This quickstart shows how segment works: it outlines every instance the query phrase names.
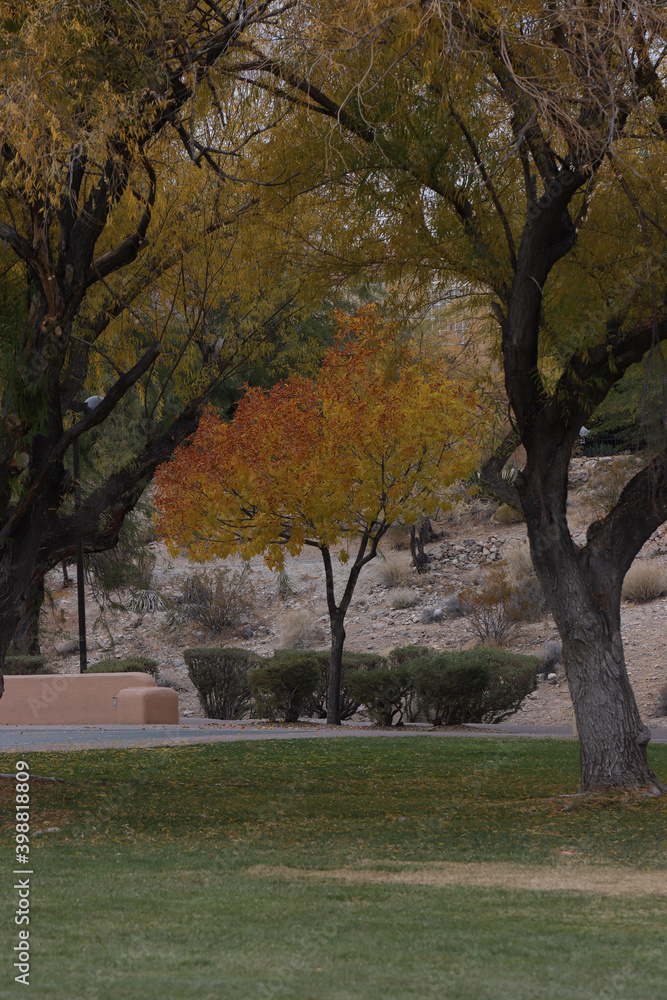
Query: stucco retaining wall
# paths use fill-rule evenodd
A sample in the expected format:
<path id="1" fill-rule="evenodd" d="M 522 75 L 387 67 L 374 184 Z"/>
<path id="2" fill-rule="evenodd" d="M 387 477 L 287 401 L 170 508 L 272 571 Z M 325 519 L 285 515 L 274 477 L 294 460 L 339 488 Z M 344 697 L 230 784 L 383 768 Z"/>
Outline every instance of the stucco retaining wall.
<path id="1" fill-rule="evenodd" d="M 40 725 L 178 723 L 178 694 L 170 688 L 158 688 L 153 678 L 148 674 L 137 672 L 55 675 L 9 676 L 4 678 L 5 690 L 0 702 L 0 725 Z"/>

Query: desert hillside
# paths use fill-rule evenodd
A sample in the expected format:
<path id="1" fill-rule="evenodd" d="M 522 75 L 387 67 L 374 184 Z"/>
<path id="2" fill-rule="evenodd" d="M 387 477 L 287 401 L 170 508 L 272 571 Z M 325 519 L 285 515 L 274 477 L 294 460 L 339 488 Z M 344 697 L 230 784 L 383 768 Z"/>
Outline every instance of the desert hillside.
<path id="1" fill-rule="evenodd" d="M 201 709 L 183 660 L 183 649 L 195 645 L 237 645 L 267 654 L 278 646 L 325 647 L 329 640 L 322 561 L 318 550 L 307 547 L 298 558 L 286 558 L 286 574 L 279 578 L 255 558 L 245 575 L 240 561 L 214 562 L 203 568 L 182 556 L 169 560 L 163 545 L 153 542 L 156 559 L 151 585 L 152 594 L 173 601 L 182 595 L 185 581 L 195 573 L 225 571 L 225 584 L 238 602 L 238 627 L 218 634 L 197 621 L 178 620 L 168 611 L 134 610 L 130 592 L 101 609 L 89 591 L 87 598 L 89 659 L 93 662 L 106 656 L 150 655 L 159 661 L 162 678 L 178 688 L 183 715 L 201 715 Z M 429 571 L 419 575 L 411 568 L 407 534 L 399 529 L 391 532 L 379 557 L 363 570 L 346 621 L 346 649 L 386 652 L 397 646 L 418 643 L 437 649 L 457 649 L 476 645 L 480 641 L 467 618 L 457 616 L 454 596 L 465 588 L 481 588 L 492 567 L 504 566 L 509 573 L 525 572 L 528 565 L 525 525 L 508 521 L 497 504 L 476 499 L 460 504 L 434 522 L 437 539 L 426 546 Z M 622 625 L 628 668 L 642 716 L 655 725 L 661 692 L 667 687 L 667 600 L 666 596 L 643 603 L 623 602 Z M 612 502 L 633 470 L 630 459 L 578 458 L 571 465 L 570 524 L 575 542 L 584 543 L 586 526 Z M 62 672 L 78 670 L 75 584 L 63 588 L 63 573 L 57 569 L 48 580 L 51 599 L 43 614 L 42 650 Z M 557 666 L 523 705 L 513 720 L 521 723 L 571 724 L 573 711 L 563 670 Z M 558 637 L 552 618 L 548 615 L 519 623 L 504 643 L 511 650 L 542 655 Z M 667 524 L 651 538 L 638 557 L 658 574 L 667 574 Z M 346 576 L 345 567 L 337 563 L 338 581 Z"/>

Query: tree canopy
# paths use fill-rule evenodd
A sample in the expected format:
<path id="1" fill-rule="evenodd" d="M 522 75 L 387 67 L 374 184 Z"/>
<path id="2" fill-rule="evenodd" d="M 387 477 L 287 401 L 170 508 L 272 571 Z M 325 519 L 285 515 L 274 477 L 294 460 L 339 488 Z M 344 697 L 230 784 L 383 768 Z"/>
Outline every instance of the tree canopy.
<path id="1" fill-rule="evenodd" d="M 359 573 L 376 554 L 378 543 L 391 525 L 400 519 L 409 524 L 438 507 L 445 488 L 471 471 L 479 457 L 485 417 L 471 392 L 449 380 L 446 363 L 419 356 L 412 341 L 399 338 L 397 329 L 369 305 L 352 318 L 338 314 L 338 334 L 315 379 L 295 375 L 269 390 L 247 389 L 230 424 L 208 411 L 192 442 L 179 448 L 173 459 L 157 471 L 155 501 L 159 512 L 158 529 L 174 553 L 184 546 L 193 560 L 238 554 L 247 559 L 260 553 L 271 568 L 282 568 L 286 552 L 296 556 L 306 544 L 319 548 L 323 557 L 332 630 L 332 677 L 339 679 L 345 617 Z M 331 551 L 338 544 L 340 562 L 352 561 L 342 598 L 335 600 Z M 329 711 L 330 721 L 339 722 L 337 680 Z"/>
<path id="2" fill-rule="evenodd" d="M 604 3 L 477 0 L 423 3 L 368 0 L 354 5 L 327 0 L 316 8 L 297 4 L 277 34 L 239 54 L 237 73 L 283 103 L 292 120 L 266 148 L 267 162 L 293 162 L 291 185 L 275 192 L 287 203 L 299 186 L 320 208 L 322 227 L 300 229 L 301 245 L 342 271 L 364 265 L 393 278 L 403 291 L 449 281 L 464 289 L 489 318 L 489 332 L 498 342 L 513 427 L 527 454 L 526 467 L 516 479 L 516 498 L 526 516 L 533 558 L 560 632 L 582 748 L 582 788 L 658 785 L 645 759 L 649 732 L 639 715 L 625 667 L 620 632 L 620 599 L 623 577 L 647 538 L 667 518 L 667 450 L 650 456 L 605 518 L 589 526 L 586 546 L 575 546 L 567 524 L 567 469 L 580 429 L 629 367 L 656 353 L 667 336 L 666 284 L 667 212 L 664 184 L 667 143 L 667 14 L 663 5 L 637 1 Z"/>
<path id="3" fill-rule="evenodd" d="M 243 177 L 247 144 L 273 122 L 271 99 L 256 100 L 249 116 L 246 90 L 227 73 L 230 53 L 272 13 L 271 4 L 242 5 L 198 3 L 32 0 L 2 4 L 0 19 L 0 274 L 0 613 L 1 655 L 45 570 L 73 551 L 76 537 L 84 537 L 87 552 L 114 545 L 123 517 L 133 506 L 157 464 L 195 428 L 207 399 L 219 382 L 261 352 L 266 328 L 292 307 L 297 286 L 280 238 L 265 225 L 258 210 L 257 186 Z M 67 504 L 73 489 L 66 453 L 74 440 L 93 426 L 100 427 L 128 393 L 137 391 L 142 403 L 141 436 L 133 452 L 95 483 L 76 512 Z M 69 410 L 84 395 L 104 396 L 96 410 L 73 422 Z M 164 408 L 167 393 L 180 405 Z"/>

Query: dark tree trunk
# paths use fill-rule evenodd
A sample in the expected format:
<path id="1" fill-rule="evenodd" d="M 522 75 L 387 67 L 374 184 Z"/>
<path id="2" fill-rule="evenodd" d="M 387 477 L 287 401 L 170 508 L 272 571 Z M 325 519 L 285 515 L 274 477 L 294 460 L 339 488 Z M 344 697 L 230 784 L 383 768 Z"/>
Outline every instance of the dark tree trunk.
<path id="1" fill-rule="evenodd" d="M 306 544 L 317 545 L 321 552 L 325 568 L 326 590 L 331 632 L 331 648 L 327 703 L 327 724 L 341 725 L 341 693 L 342 659 L 345 637 L 344 621 L 362 568 L 376 556 L 379 542 L 388 529 L 389 524 L 375 522 L 361 533 L 357 555 L 351 567 L 340 603 L 336 604 L 332 561 L 328 546 L 311 541 Z"/>
<path id="2" fill-rule="evenodd" d="M 12 638 L 11 646 L 18 655 L 40 655 L 39 634 L 40 616 L 45 594 L 43 577 L 29 592 L 26 609 L 20 620 Z"/>
<path id="3" fill-rule="evenodd" d="M 646 749 L 651 735 L 641 718 L 626 669 L 621 633 L 620 606 L 623 577 L 650 525 L 641 531 L 639 510 L 634 516 L 637 538 L 629 528 L 615 545 L 607 528 L 613 519 L 590 526 L 588 545 L 581 549 L 571 539 L 565 516 L 566 478 L 563 461 L 553 460 L 542 465 L 530 460 L 525 473 L 520 477 L 533 561 L 563 643 L 563 658 L 579 734 L 581 765 L 581 791 L 591 791 L 616 787 L 661 789 L 660 783 L 649 766 Z M 624 497 L 631 510 L 632 488 L 624 490 Z"/>
<path id="4" fill-rule="evenodd" d="M 331 650 L 327 705 L 327 723 L 337 725 L 341 725 L 341 710 L 340 706 L 341 694 L 342 664 L 342 657 L 346 633 L 344 627 L 344 616 L 336 615 L 331 621 Z"/>
<path id="5" fill-rule="evenodd" d="M 423 517 L 410 527 L 410 547 L 413 564 L 419 574 L 426 571 L 429 562 L 429 558 L 424 549 L 426 543 L 432 539 L 433 531 L 430 520 L 428 517 Z"/>

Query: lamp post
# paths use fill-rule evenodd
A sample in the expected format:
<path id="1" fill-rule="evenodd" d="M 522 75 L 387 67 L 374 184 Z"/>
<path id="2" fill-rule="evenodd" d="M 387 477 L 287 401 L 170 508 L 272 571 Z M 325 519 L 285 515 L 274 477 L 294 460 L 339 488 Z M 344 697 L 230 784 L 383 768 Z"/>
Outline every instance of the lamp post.
<path id="1" fill-rule="evenodd" d="M 80 673 L 87 672 L 87 644 L 86 633 L 83 546 L 83 537 L 79 536 L 76 540 L 77 596 L 78 606 L 78 620 L 80 667 Z M 81 506 L 80 456 L 79 439 L 78 435 L 73 442 L 73 475 L 75 483 L 75 512 L 79 511 Z M 83 402 L 75 401 L 71 405 L 70 409 L 76 412 L 87 412 L 95 409 L 104 398 L 100 396 L 91 396 Z"/>

